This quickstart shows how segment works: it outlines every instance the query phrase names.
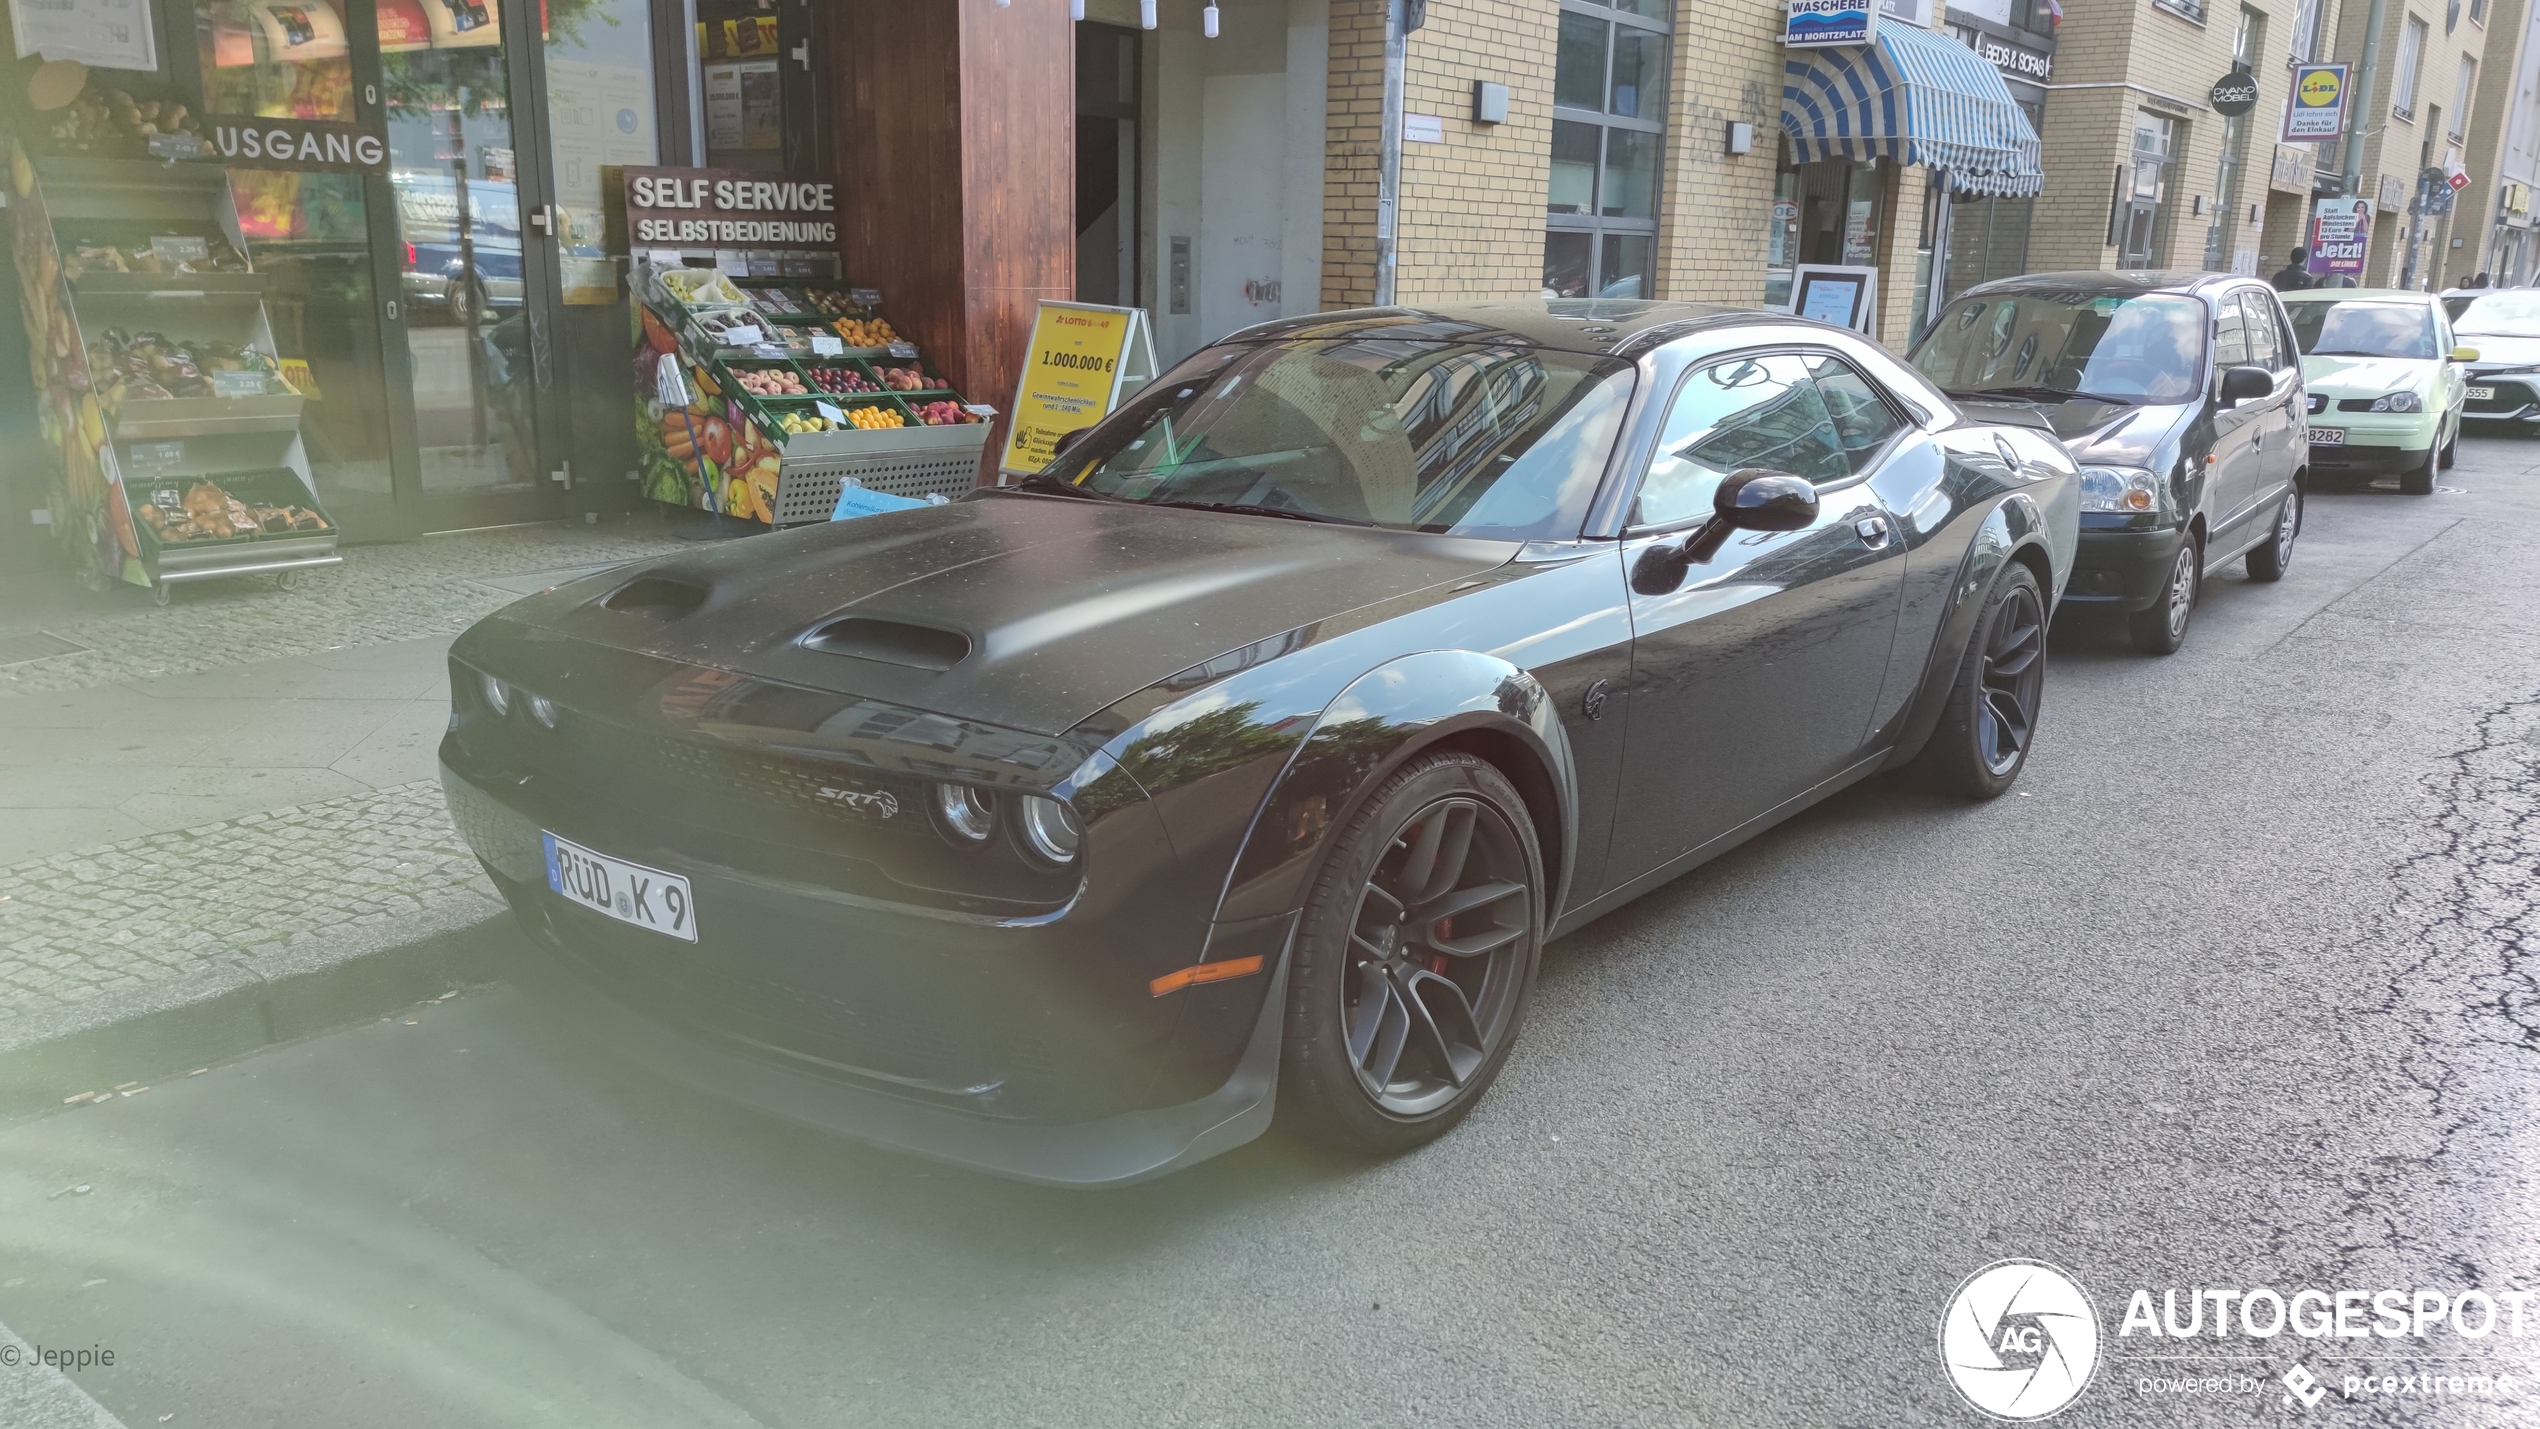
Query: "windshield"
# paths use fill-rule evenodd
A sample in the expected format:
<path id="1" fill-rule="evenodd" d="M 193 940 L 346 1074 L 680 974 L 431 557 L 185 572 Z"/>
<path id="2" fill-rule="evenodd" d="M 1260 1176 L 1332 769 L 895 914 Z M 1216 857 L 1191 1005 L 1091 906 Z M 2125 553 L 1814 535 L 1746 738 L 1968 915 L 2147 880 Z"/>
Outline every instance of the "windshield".
<path id="1" fill-rule="evenodd" d="M 2025 397 L 2050 392 L 2154 402 L 2182 402 L 2201 389 L 2201 358 L 2208 319 L 2202 302 L 2177 294 L 2119 296 L 2072 292 L 1970 296 L 1944 313 L 1913 351 L 1911 363 L 1927 377 L 1950 393 L 2014 392 Z"/>
<path id="2" fill-rule="evenodd" d="M 2540 336 L 2540 291 L 2508 291 L 2476 297 L 2455 320 L 2455 333 L 2515 336 Z"/>
<path id="3" fill-rule="evenodd" d="M 2378 357 L 2431 360 L 2439 356 L 2437 333 L 2431 309 L 2421 302 L 2399 302 L 2357 299 L 2341 301 L 2294 301 L 2287 305 L 2299 346 L 2304 355 Z"/>
<path id="4" fill-rule="evenodd" d="M 1101 495 L 1152 503 L 1235 507 L 1429 532 L 1521 539 L 1574 535 L 1616 436 L 1635 377 L 1630 363 L 1519 346 L 1455 345 L 1422 341 L 1365 340 L 1233 346 L 1204 351 L 1149 387 L 1043 472 Z"/>

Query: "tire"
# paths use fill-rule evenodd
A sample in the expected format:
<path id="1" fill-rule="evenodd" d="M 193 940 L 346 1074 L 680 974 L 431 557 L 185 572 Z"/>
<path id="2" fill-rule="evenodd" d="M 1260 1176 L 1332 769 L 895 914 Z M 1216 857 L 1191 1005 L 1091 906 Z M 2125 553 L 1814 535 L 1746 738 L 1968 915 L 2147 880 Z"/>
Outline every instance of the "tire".
<path id="1" fill-rule="evenodd" d="M 1309 892 L 1293 947 L 1278 1113 L 1280 1121 L 1308 1139 L 1354 1154 L 1395 1155 L 1438 1137 L 1466 1115 L 1496 1077 L 1518 1033 L 1535 983 L 1547 913 L 1542 859 L 1526 804 L 1503 774 L 1476 756 L 1451 751 L 1416 759 L 1381 784 L 1335 840 Z M 1456 873 L 1444 873 L 1446 858 L 1460 849 Z"/>
<path id="2" fill-rule="evenodd" d="M 1940 722 L 1915 762 L 1923 783 L 1935 791 L 1972 800 L 1992 799 L 2007 791 L 2023 769 L 2034 734 L 2046 667 L 2047 629 L 2039 586 L 2027 567 L 2014 561 L 1995 579 L 1960 662 Z"/>
<path id="3" fill-rule="evenodd" d="M 2274 527 L 2268 540 L 2250 551 L 2246 558 L 2246 569 L 2251 581 L 2274 582 L 2281 579 L 2289 567 L 2303 515 L 2303 493 L 2296 487 L 2288 491 L 2280 506 Z"/>
<path id="4" fill-rule="evenodd" d="M 2400 477 L 2400 489 L 2403 494 L 2418 496 L 2430 495 L 2433 490 L 2440 443 L 2436 447 L 2430 448 L 2424 460 L 2415 467 L 2402 473 Z"/>
<path id="5" fill-rule="evenodd" d="M 2163 597 L 2150 609 L 2135 614 L 2128 620 L 2131 643 L 2142 653 L 2163 656 L 2174 653 L 2183 645 L 2195 608 L 2201 596 L 2201 546 L 2191 532 L 2184 540 L 2163 587 Z"/>
<path id="6" fill-rule="evenodd" d="M 2459 436 L 2459 427 L 2457 421 L 2453 425 L 2451 437 L 2440 444 L 2439 469 L 2448 470 L 2454 467 L 2457 459 L 2457 444 Z"/>

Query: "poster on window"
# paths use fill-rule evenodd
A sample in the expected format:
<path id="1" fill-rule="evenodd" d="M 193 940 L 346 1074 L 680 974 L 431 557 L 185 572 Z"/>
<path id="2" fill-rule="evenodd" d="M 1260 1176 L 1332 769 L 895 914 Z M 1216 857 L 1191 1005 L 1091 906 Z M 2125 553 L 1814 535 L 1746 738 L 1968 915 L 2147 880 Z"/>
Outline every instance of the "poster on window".
<path id="1" fill-rule="evenodd" d="M 150 0 L 10 0 L 9 10 L 19 58 L 37 54 L 49 61 L 70 60 L 101 68 L 149 71 L 158 69 Z"/>

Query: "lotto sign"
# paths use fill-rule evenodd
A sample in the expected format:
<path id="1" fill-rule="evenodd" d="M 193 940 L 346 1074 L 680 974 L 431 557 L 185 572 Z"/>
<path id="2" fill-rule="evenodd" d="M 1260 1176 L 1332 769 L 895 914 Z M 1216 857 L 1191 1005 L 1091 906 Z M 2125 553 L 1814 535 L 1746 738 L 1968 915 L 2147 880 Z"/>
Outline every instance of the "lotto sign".
<path id="1" fill-rule="evenodd" d="M 2295 67 L 2293 87 L 2287 106 L 2281 138 L 2286 143 L 2326 143 L 2336 141 L 2344 132 L 2348 86 L 2347 64 L 2303 64 Z"/>
<path id="2" fill-rule="evenodd" d="M 2362 273 L 2370 242 L 2371 203 L 2358 198 L 2322 199 L 2313 217 L 2308 272 L 2315 277 L 2336 274 L 2358 276 Z"/>

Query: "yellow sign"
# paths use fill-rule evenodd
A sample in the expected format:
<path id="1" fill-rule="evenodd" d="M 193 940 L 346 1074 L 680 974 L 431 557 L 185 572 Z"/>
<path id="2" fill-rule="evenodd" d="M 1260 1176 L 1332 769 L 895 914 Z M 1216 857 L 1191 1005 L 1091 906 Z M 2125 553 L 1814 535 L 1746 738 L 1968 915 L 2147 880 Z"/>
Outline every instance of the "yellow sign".
<path id="1" fill-rule="evenodd" d="M 1125 388 L 1132 390 L 1154 374 L 1154 361 L 1143 310 L 1063 302 L 1042 302 L 1038 311 L 1016 393 L 1007 444 L 999 465 L 1002 472 L 1027 473 L 1041 470 L 1053 456 L 1056 442 L 1065 434 L 1094 424 L 1110 412 Z"/>
<path id="2" fill-rule="evenodd" d="M 2335 103 L 2342 87 L 2341 77 L 2329 70 L 2323 69 L 2313 71 L 2304 78 L 2300 88 L 2301 101 L 2307 107 L 2324 107 Z"/>
<path id="3" fill-rule="evenodd" d="M 279 375 L 287 385 L 306 398 L 316 401 L 321 396 L 307 360 L 298 358 L 283 358 L 278 361 Z"/>

